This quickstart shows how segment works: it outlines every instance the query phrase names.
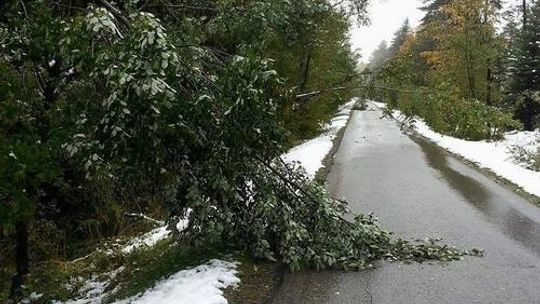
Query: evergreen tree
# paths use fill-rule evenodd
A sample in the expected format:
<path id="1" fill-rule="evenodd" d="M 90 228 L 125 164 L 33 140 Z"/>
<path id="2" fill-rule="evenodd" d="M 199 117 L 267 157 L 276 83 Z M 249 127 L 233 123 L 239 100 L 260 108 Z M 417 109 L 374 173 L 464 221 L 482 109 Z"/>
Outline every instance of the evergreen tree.
<path id="1" fill-rule="evenodd" d="M 513 65 L 511 66 L 512 78 L 510 88 L 512 94 L 516 102 L 516 116 L 523 122 L 524 126 L 527 130 L 531 130 L 539 126 L 540 120 L 540 36 L 540 3 L 538 0 L 525 15 L 528 15 L 527 20 L 516 40 L 512 56 Z"/>
<path id="2" fill-rule="evenodd" d="M 452 3 L 454 0 L 423 0 L 423 6 L 419 8 L 427 14 L 422 18 L 421 23 L 422 26 L 425 26 L 434 21 L 444 19 L 445 14 L 442 12 L 441 8 Z"/>
<path id="3" fill-rule="evenodd" d="M 374 51 L 370 57 L 370 59 L 369 68 L 373 70 L 383 65 L 390 57 L 390 52 L 387 41 L 383 40 L 378 46 L 376 50 Z"/>
<path id="4" fill-rule="evenodd" d="M 393 56 L 397 55 L 401 46 L 402 46 L 411 30 L 410 26 L 410 22 L 408 18 L 406 18 L 400 28 L 396 32 L 393 39 L 390 47 L 389 50 L 390 55 Z"/>

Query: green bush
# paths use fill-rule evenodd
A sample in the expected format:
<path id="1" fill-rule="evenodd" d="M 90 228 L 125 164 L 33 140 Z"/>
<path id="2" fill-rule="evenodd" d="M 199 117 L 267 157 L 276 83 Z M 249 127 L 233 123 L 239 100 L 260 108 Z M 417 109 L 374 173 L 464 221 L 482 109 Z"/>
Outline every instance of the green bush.
<path id="1" fill-rule="evenodd" d="M 401 91 L 394 106 L 408 117 L 412 117 L 416 116 L 422 118 L 434 131 L 459 138 L 471 140 L 496 139 L 500 139 L 506 131 L 520 128 L 521 124 L 512 118 L 512 114 L 505 112 L 498 108 L 490 106 L 476 100 L 458 97 L 458 94 L 447 87 L 443 86 L 434 92 L 421 89 L 414 89 Z"/>

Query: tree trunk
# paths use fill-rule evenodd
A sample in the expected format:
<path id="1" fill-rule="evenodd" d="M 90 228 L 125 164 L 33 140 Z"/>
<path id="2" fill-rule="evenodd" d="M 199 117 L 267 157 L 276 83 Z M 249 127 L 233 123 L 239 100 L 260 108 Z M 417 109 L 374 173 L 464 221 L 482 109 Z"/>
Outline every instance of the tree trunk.
<path id="1" fill-rule="evenodd" d="M 465 40 L 466 44 L 463 48 L 463 58 L 465 62 L 465 66 L 466 70 L 469 93 L 471 98 L 475 99 L 477 98 L 476 89 L 476 81 L 474 71 L 475 65 L 475 61 L 470 49 L 472 48 L 469 41 L 469 35 L 467 30 L 465 36 Z"/>
<path id="2" fill-rule="evenodd" d="M 523 18 L 523 28 L 524 30 L 527 24 L 527 1 L 525 0 L 522 1 Z"/>
<path id="3" fill-rule="evenodd" d="M 307 51 L 307 52 L 306 56 L 301 65 L 301 72 L 299 84 L 299 92 L 303 92 L 307 83 L 308 79 L 310 65 L 311 57 L 311 51 Z"/>
<path id="4" fill-rule="evenodd" d="M 487 69 L 487 74 L 486 78 L 487 82 L 486 103 L 487 105 L 492 106 L 492 86 L 493 80 L 492 69 L 490 68 Z"/>
<path id="5" fill-rule="evenodd" d="M 471 67 L 467 68 L 467 74 L 469 89 L 471 98 L 475 99 L 477 98 L 476 91 L 476 81 Z"/>
<path id="6" fill-rule="evenodd" d="M 21 288 L 24 282 L 25 277 L 29 272 L 29 266 L 28 243 L 28 224 L 22 221 L 18 221 L 15 226 L 16 230 L 16 245 L 15 249 L 16 269 L 16 273 L 12 280 L 10 296 L 12 299 L 20 296 L 21 292 Z"/>

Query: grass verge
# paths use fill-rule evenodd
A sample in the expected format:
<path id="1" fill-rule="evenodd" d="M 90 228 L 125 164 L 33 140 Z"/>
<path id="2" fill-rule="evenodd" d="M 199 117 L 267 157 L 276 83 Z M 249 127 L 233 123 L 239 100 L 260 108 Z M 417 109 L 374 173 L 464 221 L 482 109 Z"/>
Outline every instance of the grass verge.
<path id="1" fill-rule="evenodd" d="M 261 304 L 270 303 L 281 283 L 283 279 L 284 267 L 280 263 L 266 260 L 256 260 L 247 256 L 239 256 L 236 260 L 240 262 L 238 269 L 238 275 L 241 281 L 238 287 L 232 288 L 226 288 L 224 295 L 230 304 Z"/>

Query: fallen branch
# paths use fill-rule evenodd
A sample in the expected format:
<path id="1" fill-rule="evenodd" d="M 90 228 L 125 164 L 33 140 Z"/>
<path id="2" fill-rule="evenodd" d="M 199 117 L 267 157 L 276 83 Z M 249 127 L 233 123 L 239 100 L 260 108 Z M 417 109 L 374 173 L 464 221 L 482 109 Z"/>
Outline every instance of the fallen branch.
<path id="1" fill-rule="evenodd" d="M 147 216 L 141 213 L 124 213 L 125 216 L 132 218 L 140 218 L 154 223 L 161 226 L 165 224 L 165 222 L 163 221 L 157 220 Z"/>
<path id="2" fill-rule="evenodd" d="M 343 90 L 348 89 L 352 89 L 355 87 L 342 86 L 340 87 L 336 87 L 323 90 L 315 91 L 307 93 L 296 95 L 296 99 L 308 98 L 310 97 L 319 95 L 330 92 Z"/>

